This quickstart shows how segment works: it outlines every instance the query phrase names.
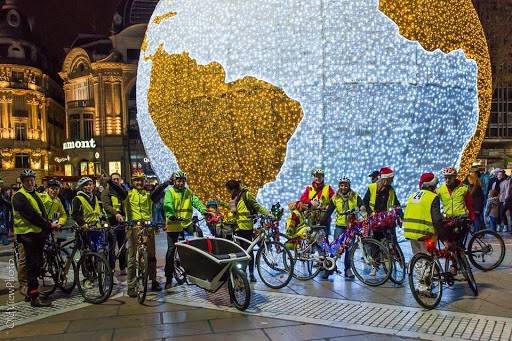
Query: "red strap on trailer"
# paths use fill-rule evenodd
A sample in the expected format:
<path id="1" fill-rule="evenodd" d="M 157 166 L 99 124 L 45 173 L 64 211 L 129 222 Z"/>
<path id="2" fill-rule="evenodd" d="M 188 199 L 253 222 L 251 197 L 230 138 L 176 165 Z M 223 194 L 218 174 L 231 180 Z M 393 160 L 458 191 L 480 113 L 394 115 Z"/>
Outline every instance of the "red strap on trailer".
<path id="1" fill-rule="evenodd" d="M 213 245 L 211 239 L 208 238 L 207 241 L 208 252 L 211 253 L 213 253 Z"/>

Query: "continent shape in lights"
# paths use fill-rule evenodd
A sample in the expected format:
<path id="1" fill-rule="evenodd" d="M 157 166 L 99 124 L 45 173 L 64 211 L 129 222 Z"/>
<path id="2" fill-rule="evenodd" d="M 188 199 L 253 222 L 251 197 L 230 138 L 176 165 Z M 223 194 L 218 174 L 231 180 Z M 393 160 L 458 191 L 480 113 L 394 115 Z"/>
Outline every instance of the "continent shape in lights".
<path id="1" fill-rule="evenodd" d="M 205 1 L 176 0 L 159 2 L 152 18 L 169 17 L 158 24 L 152 19 L 148 28 L 138 71 L 137 90 L 138 119 L 145 148 L 159 177 L 163 179 L 179 167 L 176 158 L 161 138 L 148 109 L 148 96 L 152 64 L 150 57 L 162 46 L 169 55 L 186 53 L 200 64 L 219 63 L 225 70 L 227 83 L 251 76 L 283 89 L 287 95 L 301 104 L 304 116 L 288 143 L 283 164 L 275 180 L 266 184 L 259 190 L 258 198 L 267 208 L 276 201 L 285 202 L 296 200 L 305 186 L 311 182 L 311 171 L 318 167 L 326 169 L 326 182 L 336 187 L 339 177 L 346 176 L 352 179 L 353 188 L 363 195 L 368 182 L 368 173 L 385 165 L 393 167 L 396 173 L 394 186 L 401 201 L 417 187 L 419 175 L 426 170 L 438 173 L 444 166 L 457 166 L 465 146 L 473 135 L 478 122 L 477 65 L 459 50 L 447 54 L 440 51 L 428 52 L 417 43 L 401 36 L 396 24 L 378 10 L 378 0 L 276 0 L 244 1 L 216 0 Z"/>

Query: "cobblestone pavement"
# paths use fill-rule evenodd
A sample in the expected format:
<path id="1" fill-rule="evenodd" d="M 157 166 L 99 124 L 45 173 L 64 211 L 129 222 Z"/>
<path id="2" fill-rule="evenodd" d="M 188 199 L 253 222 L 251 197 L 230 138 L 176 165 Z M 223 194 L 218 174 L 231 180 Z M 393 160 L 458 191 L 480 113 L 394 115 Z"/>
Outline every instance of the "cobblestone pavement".
<path id="1" fill-rule="evenodd" d="M 382 335 L 366 335 L 370 333 L 388 334 L 388 338 L 404 337 L 430 339 L 511 340 L 512 327 L 512 240 L 507 238 L 507 255 L 502 267 L 487 274 L 476 270 L 475 274 L 480 290 L 480 295 L 474 298 L 466 284 L 459 283 L 444 292 L 442 304 L 437 310 L 428 312 L 418 308 L 407 286 L 397 287 L 390 284 L 375 288 L 370 288 L 356 281 L 347 281 L 337 274 L 326 281 L 318 280 L 303 282 L 293 280 L 288 287 L 280 290 L 270 290 L 261 283 L 255 284 L 251 304 L 245 316 L 230 306 L 226 290 L 222 289 L 217 294 L 210 294 L 194 286 L 175 287 L 167 293 L 151 294 L 147 307 L 120 296 L 125 287 L 121 283 L 116 289 L 114 298 L 101 306 L 88 306 L 76 292 L 69 298 L 55 296 L 54 307 L 34 309 L 24 302 L 0 307 L 3 316 L 14 309 L 17 328 L 2 331 L 1 338 L 29 337 L 37 329 L 47 329 L 45 324 L 50 323 L 46 334 L 54 334 L 69 340 L 63 336 L 71 333 L 94 339 L 132 339 L 162 338 L 196 334 L 206 338 L 239 339 L 245 335 L 250 339 L 272 339 L 303 336 L 307 339 L 338 337 L 337 333 L 349 333 L 344 336 L 369 339 L 386 337 Z M 208 321 L 209 329 L 193 328 L 188 332 L 174 331 L 174 322 L 166 322 L 164 311 L 160 307 L 168 307 L 173 311 L 183 311 L 184 316 L 189 316 L 188 310 L 194 308 L 201 321 Z M 213 328 L 212 320 L 224 320 L 227 313 L 231 320 L 243 320 L 245 324 L 255 326 L 247 334 Z M 134 335 L 124 331 L 130 324 L 121 323 L 120 311 L 126 305 L 133 306 L 134 315 L 140 314 L 134 323 L 140 326 Z M 91 330 L 77 332 L 72 326 L 82 319 L 91 325 Z M 164 264 L 165 240 L 158 238 L 159 264 Z M 96 323 L 106 311 L 113 325 Z M 4 279 L 9 276 L 7 266 L 0 266 L 0 278 Z M 160 316 L 160 327 L 146 329 L 156 321 L 155 313 Z M 401 244 L 407 256 L 409 252 L 407 244 Z M 183 323 L 199 323 L 185 318 Z M 285 325 L 275 326 L 270 322 L 274 321 Z M 75 320 L 65 319 L 69 316 L 77 316 Z M 7 300 L 6 295 L 1 295 L 4 304 Z M 4 320 L 0 328 L 6 329 Z M 288 330 L 290 334 L 280 334 Z M 315 334 L 308 334 L 312 329 Z M 163 275 L 159 268 L 159 276 Z"/>

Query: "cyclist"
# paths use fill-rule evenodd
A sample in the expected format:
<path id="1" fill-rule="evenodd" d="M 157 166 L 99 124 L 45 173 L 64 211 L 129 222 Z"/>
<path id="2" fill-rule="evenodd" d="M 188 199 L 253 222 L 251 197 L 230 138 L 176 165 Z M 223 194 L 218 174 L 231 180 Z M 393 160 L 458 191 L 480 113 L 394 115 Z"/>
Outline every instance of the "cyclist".
<path id="1" fill-rule="evenodd" d="M 443 219 L 440 208 L 440 199 L 436 192 L 438 180 L 433 173 L 428 172 L 421 175 L 419 182 L 419 190 L 411 194 L 408 198 L 404 212 L 403 225 L 405 238 L 410 240 L 413 255 L 422 252 L 428 254 L 425 244 L 420 239 L 430 234 L 434 234 L 441 224 Z"/>
<path id="2" fill-rule="evenodd" d="M 395 206 L 400 206 L 396 193 L 392 185 L 395 172 L 389 167 L 382 167 L 379 172 L 379 179 L 374 183 L 369 184 L 363 200 L 364 205 L 368 214 L 371 214 L 375 212 L 383 212 Z M 379 241 L 385 238 L 385 232 L 374 231 L 373 237 Z M 375 277 L 377 269 L 373 268 L 372 267 L 370 275 Z M 396 242 L 396 234 L 394 228 L 391 232 L 393 238 Z"/>
<path id="3" fill-rule="evenodd" d="M 286 228 L 285 233 L 291 240 L 298 237 L 302 238 L 306 238 L 306 234 L 308 230 L 308 226 L 305 222 L 305 219 L 303 213 L 307 208 L 307 205 L 300 201 L 295 202 L 288 204 L 291 213 L 286 223 Z M 293 244 L 287 244 L 287 247 L 293 248 Z"/>
<path id="4" fill-rule="evenodd" d="M 313 170 L 311 174 L 314 178 L 311 185 L 308 185 L 305 189 L 299 200 L 308 205 L 314 208 L 326 209 L 329 204 L 330 200 L 333 196 L 335 192 L 333 188 L 329 185 L 325 183 L 325 173 L 323 169 L 318 168 L 318 169 Z M 326 225 L 326 234 L 330 236 L 330 219 L 325 221 Z"/>
<path id="5" fill-rule="evenodd" d="M 101 193 L 101 201 L 110 226 L 117 226 L 125 220 L 125 204 L 123 201 L 127 194 L 123 197 L 112 187 L 116 185 L 120 187 L 119 191 L 122 191 L 122 186 L 121 174 L 115 172 L 110 175 L 110 177 L 105 183 L 104 189 Z M 124 228 L 115 228 L 111 237 L 112 250 L 116 247 L 121 248 L 126 238 L 126 232 Z M 119 264 L 120 276 L 126 276 L 126 268 L 127 264 L 126 255 L 126 249 L 121 249 L 119 256 Z M 113 271 L 115 267 L 115 259 L 111 259 L 111 265 Z"/>
<path id="6" fill-rule="evenodd" d="M 227 206 L 228 206 L 236 224 L 235 231 L 235 235 L 243 238 L 252 241 L 254 236 L 254 221 L 253 216 L 259 213 L 260 214 L 272 217 L 271 213 L 257 202 L 254 195 L 249 192 L 247 188 L 242 185 L 240 181 L 234 180 L 230 180 L 226 182 L 225 186 L 232 198 Z M 251 282 L 256 282 L 256 279 L 254 275 L 254 257 L 251 253 L 251 260 L 249 260 L 249 278 Z M 246 250 L 251 245 L 246 242 L 241 242 L 241 246 Z"/>
<path id="7" fill-rule="evenodd" d="M 97 245 L 105 244 L 104 235 L 103 231 L 97 230 L 103 228 L 100 222 L 101 210 L 99 200 L 94 193 L 95 183 L 90 177 L 83 177 L 78 180 L 77 185 L 78 192 L 72 201 L 72 211 L 71 215 L 77 225 L 87 230 L 86 232 L 86 238 L 92 251 L 97 252 Z M 94 227 L 94 230 L 88 230 L 87 229 Z"/>
<path id="8" fill-rule="evenodd" d="M 336 226 L 334 234 L 335 241 L 348 227 L 347 215 L 341 214 L 347 211 L 359 208 L 363 211 L 366 211 L 361 198 L 356 192 L 351 189 L 351 180 L 347 177 L 342 177 L 339 181 L 339 187 L 335 195 L 331 199 L 324 219 L 330 216 L 336 210 Z M 349 252 L 345 252 L 344 261 L 344 276 L 348 279 L 353 279 L 354 275 L 351 270 L 351 266 Z M 327 279 L 332 272 L 326 270 L 322 276 L 323 279 Z"/>
<path id="9" fill-rule="evenodd" d="M 464 184 L 459 180 L 457 178 L 457 170 L 452 167 L 447 167 L 442 170 L 445 180 L 445 181 L 436 191 L 441 201 L 443 208 L 444 217 L 467 217 L 471 220 L 474 220 L 475 214 L 473 210 L 472 199 L 468 186 Z M 452 263 L 450 269 L 453 274 L 457 273 L 456 263 Z M 461 239 L 459 242 L 462 242 L 464 235 Z"/>
<path id="10" fill-rule="evenodd" d="M 206 212 L 206 207 L 196 195 L 186 186 L 187 176 L 185 172 L 178 170 L 173 174 L 174 184 L 166 190 L 164 200 L 164 211 L 166 219 L 167 240 L 168 246 L 166 256 L 165 272 L 166 280 L 165 289 L 172 288 L 172 279 L 174 271 L 174 264 L 175 244 L 183 233 L 184 228 L 189 224 L 189 221 L 181 221 L 176 218 L 192 219 L 193 213 L 193 208 L 197 209 L 202 215 Z"/>
<path id="11" fill-rule="evenodd" d="M 39 195 L 45 207 L 48 218 L 56 221 L 60 228 L 66 224 L 68 217 L 63 204 L 59 196 L 60 191 L 61 187 L 61 183 L 55 179 L 50 179 L 47 183 L 47 190 Z"/>
<path id="12" fill-rule="evenodd" d="M 125 217 L 129 221 L 151 221 L 153 213 L 153 203 L 159 201 L 162 197 L 166 188 L 169 184 L 171 180 L 166 181 L 159 185 L 150 193 L 146 188 L 145 174 L 141 172 L 136 172 L 132 177 L 132 188 L 128 191 L 125 190 L 120 181 L 109 181 L 108 183 L 111 190 L 123 203 L 126 213 Z M 129 297 L 136 297 L 136 270 L 135 266 L 137 245 L 137 231 L 130 229 L 126 233 L 128 254 L 127 275 L 128 288 L 127 292 Z M 156 264 L 155 235 L 151 233 L 147 241 L 148 261 L 148 279 L 151 280 L 151 291 L 161 291 L 162 289 L 156 277 Z"/>
<path id="13" fill-rule="evenodd" d="M 52 222 L 48 219 L 44 205 L 35 189 L 35 181 L 36 173 L 29 169 L 21 171 L 20 178 L 22 185 L 12 199 L 14 222 L 14 230 L 17 239 L 23 246 L 25 257 L 25 268 L 27 279 L 27 295 L 32 307 L 46 307 L 51 306 L 51 303 L 39 297 L 38 285 L 39 287 L 38 277 L 41 271 L 43 256 L 43 250 L 46 234 L 49 230 L 58 228 L 58 224 Z"/>

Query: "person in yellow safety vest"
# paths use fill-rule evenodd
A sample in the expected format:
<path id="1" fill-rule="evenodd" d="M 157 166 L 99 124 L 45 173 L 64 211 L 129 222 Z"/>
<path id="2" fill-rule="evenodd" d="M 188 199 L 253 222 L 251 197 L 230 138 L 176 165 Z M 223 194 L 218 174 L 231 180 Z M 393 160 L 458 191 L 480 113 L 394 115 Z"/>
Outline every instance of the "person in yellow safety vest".
<path id="1" fill-rule="evenodd" d="M 329 185 L 324 182 L 325 177 L 325 173 L 323 169 L 315 169 L 311 174 L 314 178 L 312 184 L 307 186 L 304 191 L 299 200 L 304 203 L 314 208 L 327 209 L 329 204 L 330 200 L 335 193 L 333 188 Z M 330 235 L 330 218 L 326 223 L 326 231 L 327 235 Z"/>
<path id="2" fill-rule="evenodd" d="M 367 214 L 369 215 L 375 212 L 383 212 L 395 206 L 400 206 L 396 193 L 392 185 L 395 173 L 390 167 L 382 167 L 379 172 L 379 179 L 374 183 L 370 183 L 363 199 L 363 203 L 366 208 Z M 381 232 L 373 231 L 373 237 L 379 241 L 385 238 L 386 231 Z M 375 276 L 377 269 L 373 268 L 372 269 L 369 276 Z M 394 229 L 391 232 L 392 237 L 396 242 L 396 233 Z"/>
<path id="3" fill-rule="evenodd" d="M 14 232 L 19 243 L 23 245 L 25 256 L 25 265 L 27 280 L 27 298 L 33 307 L 46 307 L 51 306 L 51 303 L 39 297 L 39 286 L 38 277 L 41 271 L 43 256 L 43 249 L 48 230 L 58 229 L 58 223 L 53 223 L 49 220 L 43 203 L 38 193 L 36 193 L 35 181 L 36 173 L 29 169 L 21 171 L 20 178 L 22 186 L 14 195 L 12 199 L 14 226 Z"/>
<path id="4" fill-rule="evenodd" d="M 442 223 L 443 217 L 440 208 L 440 199 L 436 192 L 438 180 L 433 173 L 428 172 L 421 175 L 419 182 L 419 190 L 411 194 L 408 199 L 404 211 L 403 223 L 404 233 L 404 237 L 410 241 L 413 255 L 421 252 L 428 253 L 425 244 L 421 239 L 428 235 L 435 235 L 437 229 Z"/>
<path id="5" fill-rule="evenodd" d="M 45 207 L 48 218 L 54 221 L 56 221 L 59 226 L 59 228 L 65 225 L 68 217 L 63 204 L 59 197 L 61 187 L 61 183 L 55 179 L 50 179 L 47 184 L 47 188 L 46 192 L 39 194 L 42 201 Z"/>
<path id="6" fill-rule="evenodd" d="M 100 230 L 102 227 L 100 219 L 101 215 L 101 207 L 98 199 L 94 193 L 95 185 L 94 181 L 88 177 L 83 177 L 78 180 L 77 185 L 78 192 L 72 201 L 72 209 L 71 216 L 78 226 L 86 229 L 86 238 L 91 250 L 95 252 L 99 246 L 108 242 L 105 238 L 104 232 Z"/>
<path id="7" fill-rule="evenodd" d="M 334 235 L 334 240 L 336 240 L 348 227 L 347 215 L 343 213 L 349 210 L 357 209 L 361 209 L 362 211 L 366 211 L 361 198 L 356 192 L 351 189 L 351 180 L 347 177 L 342 177 L 339 181 L 339 188 L 333 197 L 332 197 L 326 213 L 324 219 L 331 216 L 334 211 L 336 212 L 336 225 Z M 351 270 L 351 264 L 348 250 L 346 250 L 344 254 L 344 276 L 348 279 L 353 279 L 354 275 Z M 323 279 L 327 279 L 331 273 L 330 271 L 325 271 L 322 277 Z"/>
<path id="8" fill-rule="evenodd" d="M 174 184 L 165 192 L 164 203 L 164 213 L 166 218 L 167 240 L 168 246 L 166 256 L 165 272 L 166 280 L 165 289 L 172 288 L 172 280 L 174 273 L 174 264 L 175 244 L 183 233 L 185 227 L 189 226 L 193 215 L 193 207 L 203 215 L 206 211 L 206 207 L 196 195 L 186 186 L 187 176 L 185 172 L 178 170 L 173 174 Z M 177 220 L 179 218 L 187 220 L 185 221 Z"/>
<path id="9" fill-rule="evenodd" d="M 445 182 L 436 191 L 440 198 L 443 208 L 443 212 L 446 217 L 457 217 L 466 216 L 473 220 L 475 215 L 473 209 L 471 193 L 469 192 L 469 188 L 459 180 L 457 178 L 457 172 L 455 168 L 451 167 L 447 167 L 442 170 L 445 180 Z"/>
<path id="10" fill-rule="evenodd" d="M 111 256 L 115 250 L 116 244 L 118 249 L 122 248 L 123 243 L 126 239 L 126 229 L 117 227 L 125 220 L 125 205 L 123 201 L 127 194 L 123 192 L 121 175 L 115 171 L 109 177 L 102 177 L 101 183 L 103 183 L 104 189 L 101 193 L 100 198 L 110 226 L 115 227 L 111 234 L 109 236 L 109 241 L 112 251 Z M 120 251 L 119 258 L 119 276 L 126 276 L 126 269 L 127 263 L 126 252 L 126 248 L 124 248 Z M 111 257 L 111 267 L 113 271 L 115 268 L 115 257 Z M 114 189 L 114 186 L 120 187 Z M 118 193 L 120 190 L 122 193 Z"/>
<path id="11" fill-rule="evenodd" d="M 304 211 L 307 207 L 307 205 L 300 201 L 293 202 L 288 205 L 291 213 L 286 223 L 286 228 L 285 232 L 288 238 L 292 239 L 297 238 L 301 238 L 305 239 L 307 236 L 308 227 L 306 223 L 303 214 Z"/>
<path id="12" fill-rule="evenodd" d="M 226 182 L 225 186 L 230 195 L 231 199 L 228 204 L 222 203 L 221 204 L 228 207 L 233 217 L 236 224 L 234 233 L 238 236 L 250 241 L 252 241 L 254 236 L 254 216 L 258 213 L 266 216 L 273 217 L 271 213 L 257 202 L 254 195 L 249 192 L 247 188 L 244 187 L 240 181 L 232 179 Z M 251 258 L 248 263 L 249 267 L 249 280 L 254 283 L 256 279 L 254 275 L 254 255 L 250 254 Z M 247 250 L 250 245 L 248 242 L 241 241 L 241 247 Z"/>

